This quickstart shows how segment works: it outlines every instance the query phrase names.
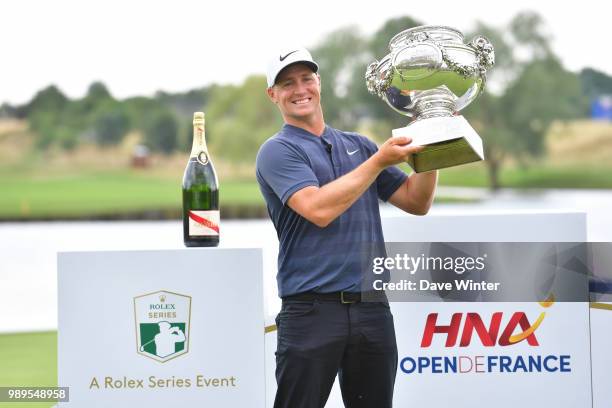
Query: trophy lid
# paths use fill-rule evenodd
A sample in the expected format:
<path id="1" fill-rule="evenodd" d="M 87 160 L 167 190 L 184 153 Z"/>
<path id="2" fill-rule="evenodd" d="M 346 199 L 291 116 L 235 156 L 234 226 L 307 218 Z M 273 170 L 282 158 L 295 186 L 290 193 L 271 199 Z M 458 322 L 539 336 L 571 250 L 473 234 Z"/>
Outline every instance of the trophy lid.
<path id="1" fill-rule="evenodd" d="M 458 43 L 463 44 L 464 35 L 458 30 L 451 27 L 439 25 L 427 25 L 423 26 L 419 26 L 407 29 L 395 35 L 389 42 L 389 50 L 392 51 L 398 46 L 410 42 L 419 42 L 424 40 L 430 38 L 436 41 L 445 42 Z"/>

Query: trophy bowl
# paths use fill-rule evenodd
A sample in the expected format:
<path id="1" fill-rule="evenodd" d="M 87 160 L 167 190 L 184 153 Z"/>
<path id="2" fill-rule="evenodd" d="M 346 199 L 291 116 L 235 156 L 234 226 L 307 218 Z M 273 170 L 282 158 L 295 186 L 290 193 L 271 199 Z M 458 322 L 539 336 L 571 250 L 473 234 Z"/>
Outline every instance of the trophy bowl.
<path id="1" fill-rule="evenodd" d="M 456 113 L 474 101 L 484 89 L 486 81 L 486 70 L 494 66 L 494 50 L 492 45 L 484 36 L 477 36 L 465 45 L 462 33 L 455 29 L 443 26 L 419 26 L 401 32 L 393 37 L 389 44 L 389 53 L 379 61 L 375 61 L 368 66 L 365 77 L 369 92 L 379 96 L 396 112 L 411 118 L 411 123 L 403 128 L 393 130 L 393 136 L 408 136 L 413 139 L 412 144 L 425 146 L 422 151 L 411 156 L 408 162 L 416 173 L 459 165 L 484 159 L 482 141 L 466 120 Z"/>

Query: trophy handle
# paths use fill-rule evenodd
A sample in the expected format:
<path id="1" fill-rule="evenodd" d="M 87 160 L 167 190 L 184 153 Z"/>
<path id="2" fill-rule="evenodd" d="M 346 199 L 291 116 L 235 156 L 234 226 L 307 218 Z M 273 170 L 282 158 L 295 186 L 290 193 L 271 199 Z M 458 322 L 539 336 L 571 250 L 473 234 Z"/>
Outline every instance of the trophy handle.
<path id="1" fill-rule="evenodd" d="M 485 37 L 480 35 L 473 38 L 468 45 L 470 47 L 475 51 L 479 67 L 481 71 L 486 71 L 486 69 L 490 68 L 494 65 L 495 61 L 494 49 L 492 43 Z"/>
<path id="2" fill-rule="evenodd" d="M 378 94 L 378 90 L 376 85 L 376 76 L 377 78 L 376 72 L 379 64 L 379 60 L 375 60 L 375 61 L 369 64 L 366 70 L 365 78 L 368 91 L 372 94 Z"/>
<path id="3" fill-rule="evenodd" d="M 384 58 L 380 62 L 376 60 L 368 65 L 365 76 L 367 89 L 370 93 L 378 96 L 383 99 L 384 99 L 385 92 L 389 86 L 391 81 L 392 66 L 389 62 L 389 58 Z"/>

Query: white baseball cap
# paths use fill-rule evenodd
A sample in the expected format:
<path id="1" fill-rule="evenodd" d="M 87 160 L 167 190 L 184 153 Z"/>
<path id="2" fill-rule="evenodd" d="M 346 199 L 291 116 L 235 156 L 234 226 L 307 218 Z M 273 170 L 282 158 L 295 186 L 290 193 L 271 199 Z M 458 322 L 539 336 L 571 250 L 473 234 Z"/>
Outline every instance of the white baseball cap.
<path id="1" fill-rule="evenodd" d="M 290 65 L 297 63 L 303 63 L 311 68 L 315 74 L 318 70 L 318 64 L 313 59 L 309 51 L 303 47 L 297 47 L 293 48 L 285 48 L 277 55 L 276 55 L 269 61 L 267 73 L 267 81 L 268 87 L 272 87 L 275 83 L 278 75 L 283 69 Z"/>

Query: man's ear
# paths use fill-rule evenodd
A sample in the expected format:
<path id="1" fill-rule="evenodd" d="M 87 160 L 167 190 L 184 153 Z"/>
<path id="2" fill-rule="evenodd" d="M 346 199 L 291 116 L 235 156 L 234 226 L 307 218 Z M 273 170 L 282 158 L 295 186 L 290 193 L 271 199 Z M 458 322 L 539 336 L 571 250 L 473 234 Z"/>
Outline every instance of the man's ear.
<path id="1" fill-rule="evenodd" d="M 272 102 L 276 104 L 277 102 L 276 92 L 275 91 L 274 86 L 267 88 L 267 92 L 268 96 Z"/>
<path id="2" fill-rule="evenodd" d="M 319 88 L 319 92 L 321 92 L 321 78 L 319 74 L 317 72 L 316 75 L 318 82 Z"/>

